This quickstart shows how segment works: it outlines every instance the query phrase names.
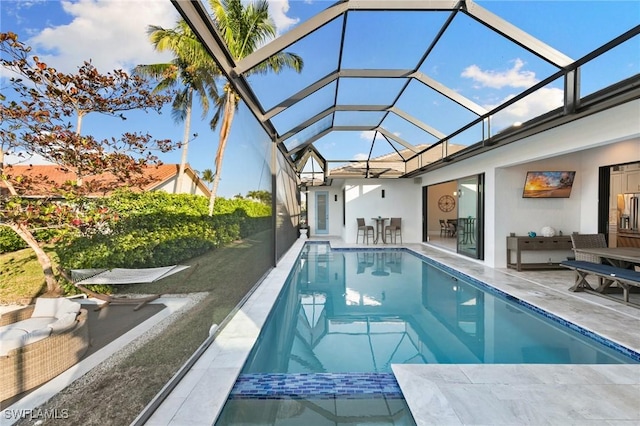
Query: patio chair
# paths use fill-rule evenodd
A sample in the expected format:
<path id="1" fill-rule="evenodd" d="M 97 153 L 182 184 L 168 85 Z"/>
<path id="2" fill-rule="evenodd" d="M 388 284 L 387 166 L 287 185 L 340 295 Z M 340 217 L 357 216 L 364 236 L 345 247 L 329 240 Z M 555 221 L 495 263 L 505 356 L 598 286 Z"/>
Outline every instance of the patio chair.
<path id="1" fill-rule="evenodd" d="M 357 218 L 357 225 L 358 227 L 357 232 L 356 243 L 358 243 L 360 232 L 362 232 L 363 238 L 363 244 L 366 236 L 366 242 L 368 245 L 369 239 L 369 233 L 371 233 L 371 238 L 373 239 L 375 235 L 374 227 L 371 225 L 366 225 L 365 222 L 364 218 Z"/>
<path id="2" fill-rule="evenodd" d="M 447 236 L 449 235 L 449 229 L 447 223 L 444 219 L 439 219 L 440 229 L 440 237 Z"/>
<path id="3" fill-rule="evenodd" d="M 579 260 L 597 263 L 602 263 L 601 257 L 586 253 L 575 252 L 575 249 L 603 248 L 607 247 L 607 245 L 604 234 L 572 234 L 571 238 L 574 251 L 575 260 Z"/>
<path id="4" fill-rule="evenodd" d="M 603 248 L 607 247 L 607 245 L 604 234 L 572 234 L 571 237 L 575 260 L 591 262 L 600 264 L 603 263 L 601 257 L 586 253 L 576 252 L 575 249 Z M 599 289 L 604 285 L 604 281 L 602 277 L 598 277 Z"/>
<path id="5" fill-rule="evenodd" d="M 390 224 L 389 225 L 385 227 L 385 240 L 388 232 L 389 237 L 394 239 L 393 240 L 394 245 L 395 244 L 398 232 L 400 235 L 401 245 L 402 243 L 401 218 L 393 218 L 393 216 L 390 220 Z"/>
<path id="6" fill-rule="evenodd" d="M 448 230 L 448 235 L 454 238 L 457 234 L 457 219 L 448 219 L 446 223 Z"/>

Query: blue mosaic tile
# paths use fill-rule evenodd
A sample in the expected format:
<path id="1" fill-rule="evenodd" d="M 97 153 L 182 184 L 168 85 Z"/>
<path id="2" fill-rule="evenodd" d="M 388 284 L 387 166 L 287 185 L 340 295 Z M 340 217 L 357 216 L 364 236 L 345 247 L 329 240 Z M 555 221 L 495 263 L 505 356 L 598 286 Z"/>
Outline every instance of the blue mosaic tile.
<path id="1" fill-rule="evenodd" d="M 250 374 L 240 374 L 230 394 L 230 399 L 282 399 L 313 398 L 328 399 L 336 397 L 345 398 L 376 398 L 399 399 L 404 398 L 393 373 L 300 373 L 296 374 L 274 373 L 252 373 Z"/>

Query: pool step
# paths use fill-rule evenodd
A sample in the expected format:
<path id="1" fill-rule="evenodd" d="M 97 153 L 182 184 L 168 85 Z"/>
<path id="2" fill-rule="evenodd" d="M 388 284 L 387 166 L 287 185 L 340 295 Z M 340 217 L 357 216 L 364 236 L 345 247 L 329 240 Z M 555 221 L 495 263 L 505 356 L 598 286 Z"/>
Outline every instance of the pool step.
<path id="1" fill-rule="evenodd" d="M 404 398 L 393 373 L 296 373 L 292 374 L 282 373 L 249 373 L 251 374 L 240 374 L 230 395 L 230 399 L 285 399 L 349 397 L 354 398 Z"/>

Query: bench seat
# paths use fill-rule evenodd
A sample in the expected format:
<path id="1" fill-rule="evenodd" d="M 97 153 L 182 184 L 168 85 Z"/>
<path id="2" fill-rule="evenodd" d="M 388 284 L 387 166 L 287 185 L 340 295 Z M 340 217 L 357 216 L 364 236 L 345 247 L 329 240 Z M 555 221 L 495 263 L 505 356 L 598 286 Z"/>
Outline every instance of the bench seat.
<path id="1" fill-rule="evenodd" d="M 569 290 L 574 291 L 578 291 L 586 289 L 593 290 L 593 289 L 586 280 L 587 275 L 593 275 L 604 279 L 605 283 L 596 290 L 601 292 L 614 283 L 618 284 L 623 289 L 624 295 L 624 301 L 628 303 L 630 286 L 636 286 L 640 287 L 640 272 L 604 264 L 575 260 L 568 260 L 560 263 L 561 266 L 574 270 L 576 273 L 576 279 L 574 284 Z"/>

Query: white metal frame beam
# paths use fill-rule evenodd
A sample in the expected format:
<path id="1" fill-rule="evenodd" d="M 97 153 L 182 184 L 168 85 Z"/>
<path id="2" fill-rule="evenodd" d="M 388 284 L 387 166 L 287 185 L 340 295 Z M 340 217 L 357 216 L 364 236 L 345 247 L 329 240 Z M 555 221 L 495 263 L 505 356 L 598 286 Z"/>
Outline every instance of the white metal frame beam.
<path id="1" fill-rule="evenodd" d="M 485 9 L 471 0 L 465 0 L 462 10 L 479 22 L 541 58 L 559 68 L 564 69 L 573 63 L 574 60 L 522 30 L 514 25 Z"/>
<path id="2" fill-rule="evenodd" d="M 565 113 L 570 113 L 578 107 L 579 97 L 579 70 L 571 69 L 572 59 L 480 6 L 472 0 L 396 0 L 392 1 L 370 0 L 345 0 L 339 1 L 236 63 L 214 23 L 200 0 L 170 0 L 215 60 L 221 71 L 274 142 L 280 144 L 301 130 L 336 111 L 387 111 L 395 114 L 442 141 L 447 136 L 392 105 L 359 105 L 343 106 L 335 105 L 300 124 L 281 136 L 270 121 L 274 116 L 342 77 L 367 78 L 414 78 L 429 87 L 479 116 L 486 116 L 487 110 L 417 70 L 370 70 L 360 69 L 336 70 L 308 86 L 266 112 L 243 74 L 247 72 L 273 55 L 283 50 L 332 21 L 342 17 L 343 33 L 348 11 L 407 10 L 425 11 L 429 10 L 463 12 L 486 27 L 536 55 L 551 64 L 566 71 L 565 80 Z M 415 147 L 381 127 L 379 122 L 378 127 L 364 126 L 333 126 L 323 131 L 289 151 L 285 150 L 290 156 L 332 131 L 349 130 L 377 130 L 386 137 L 415 152 Z"/>

